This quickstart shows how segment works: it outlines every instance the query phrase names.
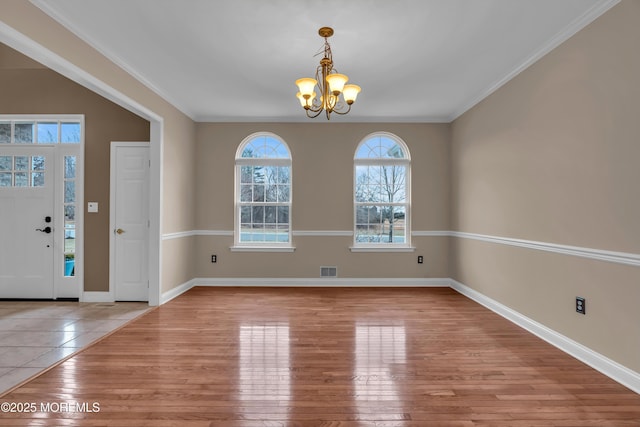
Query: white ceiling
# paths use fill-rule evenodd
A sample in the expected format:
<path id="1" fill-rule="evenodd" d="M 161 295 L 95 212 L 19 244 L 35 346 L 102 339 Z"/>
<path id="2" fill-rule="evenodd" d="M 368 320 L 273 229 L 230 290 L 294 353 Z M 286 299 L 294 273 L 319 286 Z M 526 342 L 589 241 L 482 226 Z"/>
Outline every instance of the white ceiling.
<path id="1" fill-rule="evenodd" d="M 332 117 L 332 122 L 386 121 L 407 122 L 450 122 L 609 8 L 618 0 L 208 0 L 32 0 L 35 4 L 196 121 L 308 121 L 295 96 L 297 78 L 314 75 L 320 57 L 314 57 L 324 42 L 316 31 L 322 26 L 332 26 L 336 32 L 330 40 L 335 67 L 363 89 L 349 116 Z M 321 116 L 314 121 L 327 121 Z"/>

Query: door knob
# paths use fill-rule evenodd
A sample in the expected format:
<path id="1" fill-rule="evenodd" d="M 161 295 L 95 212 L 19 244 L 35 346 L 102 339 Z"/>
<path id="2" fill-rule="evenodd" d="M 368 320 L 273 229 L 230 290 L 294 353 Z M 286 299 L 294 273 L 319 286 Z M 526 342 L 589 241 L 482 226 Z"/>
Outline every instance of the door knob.
<path id="1" fill-rule="evenodd" d="M 36 229 L 36 231 L 38 231 L 48 234 L 52 232 L 52 231 L 51 227 L 48 226 L 43 229 Z"/>
<path id="2" fill-rule="evenodd" d="M 119 235 L 123 234 L 125 231 L 123 229 L 119 228 L 113 231 L 115 232 L 115 233 Z"/>

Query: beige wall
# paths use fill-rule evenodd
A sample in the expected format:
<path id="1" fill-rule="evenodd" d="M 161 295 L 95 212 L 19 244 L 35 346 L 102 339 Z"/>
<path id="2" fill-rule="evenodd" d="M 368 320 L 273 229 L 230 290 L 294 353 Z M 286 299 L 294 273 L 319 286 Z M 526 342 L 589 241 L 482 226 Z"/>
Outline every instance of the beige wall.
<path id="1" fill-rule="evenodd" d="M 0 43 L 0 80 L 4 91 L 0 99 L 0 114 L 85 114 L 85 186 L 84 195 L 85 201 L 95 201 L 99 203 L 100 209 L 97 214 L 85 214 L 84 291 L 109 291 L 109 207 L 110 145 L 111 141 L 149 141 L 149 122 L 62 76 L 32 61 Z"/>
<path id="2" fill-rule="evenodd" d="M 449 124 L 354 124 L 322 123 L 197 123 L 197 164 L 198 176 L 196 222 L 198 230 L 213 230 L 234 231 L 234 160 L 237 148 L 244 138 L 255 132 L 266 131 L 279 135 L 289 146 L 293 158 L 292 231 L 351 231 L 353 227 L 353 157 L 358 143 L 368 134 L 378 131 L 391 132 L 404 140 L 409 148 L 412 160 L 412 229 L 420 231 L 449 230 Z M 230 252 L 233 236 L 198 236 L 196 248 L 196 277 L 318 277 L 320 265 L 337 265 L 339 277 L 448 277 L 448 239 L 444 237 L 413 237 L 416 253 L 350 253 L 352 238 L 337 236 L 294 236 L 295 253 L 248 253 Z M 416 255 L 425 255 L 425 265 L 416 264 Z M 215 253 L 219 256 L 217 265 L 210 263 L 210 255 Z"/>
<path id="3" fill-rule="evenodd" d="M 195 125 L 192 120 L 80 39 L 53 20 L 30 2 L 19 0 L 3 0 L 0 20 L 31 40 L 103 83 L 162 119 L 162 141 L 163 158 L 161 232 L 166 233 L 192 230 L 194 226 L 194 202 L 193 193 L 195 174 L 192 166 L 195 152 Z M 163 283 L 159 284 L 161 289 L 168 290 L 189 280 L 191 276 L 185 274 L 192 262 L 192 254 L 187 251 L 174 253 L 172 257 L 164 257 L 161 266 Z M 90 247 L 90 242 L 86 242 L 85 248 Z M 161 248 L 167 243 L 162 241 Z"/>
<path id="4" fill-rule="evenodd" d="M 640 39 L 640 1 L 623 1 L 454 122 L 452 129 L 452 226 L 458 231 L 539 241 L 621 252 L 640 253 L 640 200 L 638 194 L 640 147 L 638 140 L 640 133 L 640 51 L 637 46 Z M 640 312 L 634 307 L 640 299 L 640 269 L 636 267 L 465 239 L 454 239 L 452 270 L 455 279 L 636 371 L 640 371 Z M 575 314 L 574 296 L 587 297 L 587 316 Z"/>

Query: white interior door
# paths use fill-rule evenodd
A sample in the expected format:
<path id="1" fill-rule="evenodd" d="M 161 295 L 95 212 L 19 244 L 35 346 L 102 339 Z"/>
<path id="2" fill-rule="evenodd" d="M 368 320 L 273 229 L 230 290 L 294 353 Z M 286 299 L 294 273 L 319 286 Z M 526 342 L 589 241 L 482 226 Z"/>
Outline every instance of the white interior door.
<path id="1" fill-rule="evenodd" d="M 54 298 L 54 234 L 53 230 L 54 198 L 54 149 L 50 147 L 30 147 L 3 147 L 0 153 L 0 298 L 36 298 L 47 299 Z"/>
<path id="2" fill-rule="evenodd" d="M 111 162 L 112 184 L 111 188 L 112 260 L 112 287 L 115 299 L 119 301 L 148 301 L 148 267 L 149 199 L 148 195 L 149 181 L 149 145 L 137 143 L 112 143 L 111 152 Z"/>

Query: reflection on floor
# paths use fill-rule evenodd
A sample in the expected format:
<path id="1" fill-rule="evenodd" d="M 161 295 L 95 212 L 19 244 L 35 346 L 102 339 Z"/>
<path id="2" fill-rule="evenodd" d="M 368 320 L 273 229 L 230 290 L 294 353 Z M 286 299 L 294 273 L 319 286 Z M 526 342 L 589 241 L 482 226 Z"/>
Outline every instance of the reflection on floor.
<path id="1" fill-rule="evenodd" d="M 0 301 L 0 394 L 102 337 L 150 309 L 147 303 L 137 302 L 102 303 L 87 303 L 56 301 Z"/>

